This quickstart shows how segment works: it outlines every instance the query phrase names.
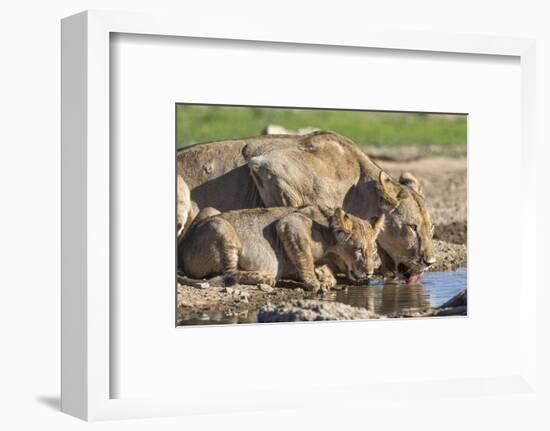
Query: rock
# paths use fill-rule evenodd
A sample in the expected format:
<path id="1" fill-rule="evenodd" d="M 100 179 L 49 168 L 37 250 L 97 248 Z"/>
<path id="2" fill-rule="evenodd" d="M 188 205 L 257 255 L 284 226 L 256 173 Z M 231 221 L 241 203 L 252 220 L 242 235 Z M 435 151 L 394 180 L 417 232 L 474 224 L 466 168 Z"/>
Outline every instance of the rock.
<path id="1" fill-rule="evenodd" d="M 239 301 L 246 303 L 248 303 L 248 301 L 250 294 L 244 290 L 239 288 L 227 287 L 221 289 L 221 292 L 230 295 L 234 300 Z"/>
<path id="2" fill-rule="evenodd" d="M 212 286 L 210 282 L 205 280 L 193 279 L 180 274 L 179 275 L 178 273 L 177 278 L 178 287 L 181 286 L 190 286 L 199 289 L 206 289 Z"/>
<path id="3" fill-rule="evenodd" d="M 281 134 L 300 135 L 304 135 L 320 130 L 317 128 L 309 127 L 305 127 L 294 130 L 289 130 L 282 126 L 274 124 L 269 124 L 263 129 L 262 134 L 265 135 Z"/>
<path id="4" fill-rule="evenodd" d="M 312 127 L 302 127 L 304 128 L 299 128 L 294 132 L 299 135 L 304 135 L 312 133 L 320 130 L 320 129 Z"/>
<path id="5" fill-rule="evenodd" d="M 467 314 L 467 307 L 465 306 L 459 306 L 455 307 L 445 308 L 443 309 L 439 308 L 435 310 L 434 311 L 431 315 L 436 316 L 466 316 Z"/>
<path id="6" fill-rule="evenodd" d="M 349 320 L 368 319 L 377 317 L 366 309 L 353 307 L 342 303 L 313 300 L 303 300 L 300 299 L 276 305 L 268 304 L 260 308 L 258 315 L 258 322 L 262 323 L 277 322 L 310 321 L 345 320 Z"/>
<path id="7" fill-rule="evenodd" d="M 437 316 L 448 316 L 467 315 L 467 289 L 465 289 L 437 308 L 433 311 L 432 315 Z"/>
<path id="8" fill-rule="evenodd" d="M 464 290 L 460 292 L 452 298 L 439 307 L 440 308 L 456 307 L 463 306 L 467 306 L 467 289 L 464 289 Z"/>
<path id="9" fill-rule="evenodd" d="M 262 283 L 257 286 L 259 290 L 263 292 L 270 293 L 274 291 L 274 288 L 271 286 L 267 284 Z"/>

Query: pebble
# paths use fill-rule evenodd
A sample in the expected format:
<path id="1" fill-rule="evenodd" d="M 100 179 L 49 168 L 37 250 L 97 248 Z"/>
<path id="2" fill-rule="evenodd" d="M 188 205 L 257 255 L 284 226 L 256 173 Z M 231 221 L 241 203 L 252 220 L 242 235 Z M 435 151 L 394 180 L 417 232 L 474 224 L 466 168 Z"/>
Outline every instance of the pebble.
<path id="1" fill-rule="evenodd" d="M 274 291 L 274 289 L 272 286 L 263 283 L 258 285 L 258 289 L 263 292 L 270 293 Z"/>

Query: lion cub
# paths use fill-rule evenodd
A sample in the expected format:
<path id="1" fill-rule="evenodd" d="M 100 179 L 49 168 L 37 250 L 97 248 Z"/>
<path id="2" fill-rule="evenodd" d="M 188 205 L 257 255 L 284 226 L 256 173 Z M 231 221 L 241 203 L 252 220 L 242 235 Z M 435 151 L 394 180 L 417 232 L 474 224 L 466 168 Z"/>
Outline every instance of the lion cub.
<path id="1" fill-rule="evenodd" d="M 198 278 L 222 275 L 238 283 L 249 284 L 265 283 L 273 286 L 281 278 L 296 279 L 304 283 L 306 289 L 315 291 L 332 287 L 335 283 L 334 277 L 327 276 L 326 271 L 316 271 L 316 264 L 329 264 L 333 255 L 345 263 L 348 277 L 356 280 L 365 279 L 373 273 L 376 248 L 376 239 L 384 225 L 384 215 L 380 216 L 373 224 L 346 213 L 340 208 L 333 209 L 307 206 L 300 208 L 284 207 L 245 209 L 222 213 L 212 208 L 205 208 L 197 216 L 180 242 L 178 252 L 181 267 L 188 276 Z"/>

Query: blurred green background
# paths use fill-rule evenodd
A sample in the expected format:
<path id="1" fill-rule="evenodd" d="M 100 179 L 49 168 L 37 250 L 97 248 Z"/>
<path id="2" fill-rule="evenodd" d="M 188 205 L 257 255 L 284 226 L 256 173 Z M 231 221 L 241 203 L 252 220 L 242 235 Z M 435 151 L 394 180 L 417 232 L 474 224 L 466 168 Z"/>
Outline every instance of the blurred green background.
<path id="1" fill-rule="evenodd" d="M 437 149 L 436 153 L 444 152 L 459 155 L 465 154 L 467 138 L 467 115 L 384 112 L 275 108 L 214 106 L 178 104 L 176 109 L 177 129 L 177 142 L 178 148 L 198 143 L 216 140 L 257 136 L 268 124 L 275 124 L 291 130 L 308 127 L 334 131 L 347 136 L 360 146 L 379 147 L 415 146 Z"/>

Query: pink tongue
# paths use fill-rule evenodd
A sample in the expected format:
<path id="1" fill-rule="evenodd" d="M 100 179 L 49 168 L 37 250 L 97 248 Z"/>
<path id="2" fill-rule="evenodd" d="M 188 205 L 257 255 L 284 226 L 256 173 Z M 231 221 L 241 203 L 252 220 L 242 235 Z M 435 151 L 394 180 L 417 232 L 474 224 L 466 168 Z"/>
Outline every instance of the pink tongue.
<path id="1" fill-rule="evenodd" d="M 414 273 L 409 276 L 406 280 L 406 284 L 417 284 L 420 280 L 420 279 L 423 274 L 423 272 L 419 272 L 421 273 Z"/>

